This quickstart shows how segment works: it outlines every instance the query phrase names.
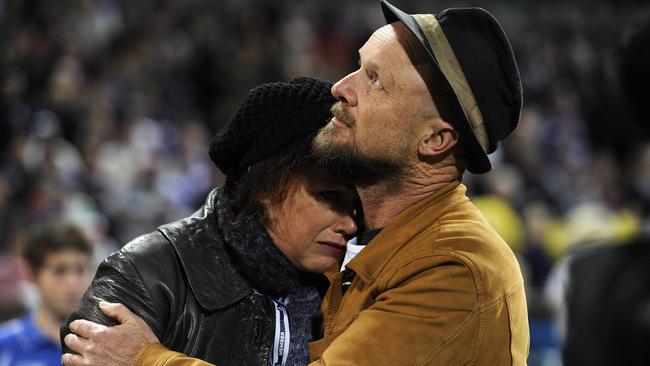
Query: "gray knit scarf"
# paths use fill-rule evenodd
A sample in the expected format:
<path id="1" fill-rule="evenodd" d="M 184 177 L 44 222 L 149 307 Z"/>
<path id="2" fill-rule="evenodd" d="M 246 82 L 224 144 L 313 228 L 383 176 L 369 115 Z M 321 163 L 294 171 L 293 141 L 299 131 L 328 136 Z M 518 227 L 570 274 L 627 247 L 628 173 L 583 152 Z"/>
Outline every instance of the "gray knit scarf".
<path id="1" fill-rule="evenodd" d="M 294 268 L 286 257 L 271 240 L 263 226 L 256 220 L 239 219 L 237 225 L 233 225 L 234 215 L 225 195 L 224 188 L 219 188 L 215 203 L 219 228 L 234 263 L 252 288 L 276 300 L 280 300 L 286 306 L 290 321 L 290 344 L 287 365 L 298 365 L 303 366 L 308 363 L 309 354 L 308 343 L 313 337 L 314 325 L 320 318 L 319 308 L 322 299 L 317 286 L 323 284 L 324 276 L 301 272 Z"/>

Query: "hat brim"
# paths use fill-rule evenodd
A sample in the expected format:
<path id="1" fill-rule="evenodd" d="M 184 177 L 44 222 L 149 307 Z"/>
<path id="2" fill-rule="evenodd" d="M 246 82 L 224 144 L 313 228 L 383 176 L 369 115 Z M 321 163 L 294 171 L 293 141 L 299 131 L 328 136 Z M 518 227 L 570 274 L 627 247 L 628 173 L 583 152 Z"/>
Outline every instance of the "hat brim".
<path id="1" fill-rule="evenodd" d="M 447 100 L 450 101 L 450 112 L 454 117 L 449 122 L 453 123 L 460 135 L 462 140 L 461 144 L 467 156 L 467 170 L 472 173 L 479 174 L 485 173 L 491 170 L 492 166 L 490 160 L 472 131 L 470 123 L 465 116 L 457 96 L 455 94 L 446 77 L 441 71 L 437 61 L 429 44 L 415 19 L 410 15 L 406 13 L 384 0 L 380 1 L 385 20 L 389 24 L 398 21 L 404 23 L 409 30 L 416 38 L 425 50 L 430 60 L 434 70 L 434 82 L 442 84 L 438 91 L 431 90 L 432 94 L 439 94 L 439 92 L 447 94 Z"/>

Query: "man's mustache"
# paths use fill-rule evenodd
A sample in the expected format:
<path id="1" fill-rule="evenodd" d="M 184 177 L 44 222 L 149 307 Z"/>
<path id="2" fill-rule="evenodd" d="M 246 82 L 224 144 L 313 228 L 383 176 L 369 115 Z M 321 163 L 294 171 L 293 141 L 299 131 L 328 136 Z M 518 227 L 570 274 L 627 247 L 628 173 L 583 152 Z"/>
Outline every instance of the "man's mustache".
<path id="1" fill-rule="evenodd" d="M 352 127 L 356 126 L 356 120 L 350 115 L 348 111 L 345 107 L 342 102 L 338 101 L 332 106 L 330 110 L 333 116 L 339 120 Z"/>

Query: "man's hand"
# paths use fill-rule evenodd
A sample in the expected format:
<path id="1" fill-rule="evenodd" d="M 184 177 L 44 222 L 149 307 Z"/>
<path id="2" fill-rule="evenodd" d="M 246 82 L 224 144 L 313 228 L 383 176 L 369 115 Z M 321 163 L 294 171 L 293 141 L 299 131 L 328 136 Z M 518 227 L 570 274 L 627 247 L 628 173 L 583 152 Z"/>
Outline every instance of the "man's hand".
<path id="1" fill-rule="evenodd" d="M 99 306 L 103 313 L 118 320 L 121 324 L 111 327 L 84 320 L 74 320 L 69 326 L 72 333 L 65 336 L 64 341 L 67 346 L 78 354 L 65 353 L 62 357 L 62 363 L 66 366 L 84 366 L 88 365 L 101 366 L 129 366 L 134 364 L 137 354 L 148 344 L 158 342 L 157 338 L 142 318 L 138 317 L 122 304 L 100 301 Z"/>

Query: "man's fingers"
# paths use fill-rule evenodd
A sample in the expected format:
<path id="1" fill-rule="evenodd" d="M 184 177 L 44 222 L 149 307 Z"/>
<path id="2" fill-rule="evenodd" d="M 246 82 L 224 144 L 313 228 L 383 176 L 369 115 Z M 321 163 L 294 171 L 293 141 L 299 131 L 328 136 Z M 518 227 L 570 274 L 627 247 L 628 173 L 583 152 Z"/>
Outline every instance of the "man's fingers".
<path id="1" fill-rule="evenodd" d="M 92 335 L 104 330 L 106 326 L 82 319 L 78 319 L 70 323 L 69 327 L 72 332 L 86 339 L 90 339 Z"/>
<path id="2" fill-rule="evenodd" d="M 62 355 L 61 360 L 62 364 L 65 366 L 84 366 L 84 360 L 82 356 L 74 354 L 67 353 Z"/>
<path id="3" fill-rule="evenodd" d="M 116 319 L 123 325 L 127 320 L 135 318 L 136 315 L 130 311 L 127 307 L 120 303 L 111 303 L 101 300 L 99 306 L 103 313 L 106 315 Z"/>
<path id="4" fill-rule="evenodd" d="M 81 354 L 85 352 L 87 348 L 88 341 L 85 339 L 81 338 L 76 335 L 72 333 L 68 334 L 64 337 L 64 342 L 67 347 L 76 352 Z"/>

